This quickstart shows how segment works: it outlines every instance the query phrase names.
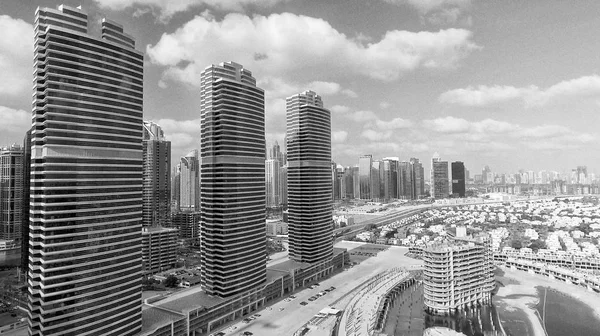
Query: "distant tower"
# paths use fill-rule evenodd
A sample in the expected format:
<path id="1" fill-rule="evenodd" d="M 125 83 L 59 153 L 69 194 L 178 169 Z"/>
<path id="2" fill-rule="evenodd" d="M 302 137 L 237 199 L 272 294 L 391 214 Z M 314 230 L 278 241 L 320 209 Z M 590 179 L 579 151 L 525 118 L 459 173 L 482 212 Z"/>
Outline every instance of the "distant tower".
<path id="1" fill-rule="evenodd" d="M 142 299 L 141 295 L 142 267 L 141 245 L 143 204 L 142 200 L 143 52 L 137 51 L 132 37 L 124 32 L 122 26 L 110 20 L 89 19 L 85 11 L 61 5 L 57 9 L 37 8 L 35 20 L 33 123 L 31 157 L 31 191 L 28 293 L 29 335 L 90 335 L 119 336 L 136 335 L 141 331 Z"/>
<path id="2" fill-rule="evenodd" d="M 259 292 L 266 281 L 265 172 L 265 120 L 264 91 L 256 86 L 256 81 L 249 70 L 237 63 L 228 62 L 207 67 L 201 74 L 201 177 L 202 181 L 200 211 L 201 215 L 201 262 L 202 284 L 207 294 L 227 297 L 254 291 Z"/>
<path id="3" fill-rule="evenodd" d="M 413 199 L 419 199 L 425 196 L 425 183 L 424 168 L 422 164 L 419 159 L 415 158 L 410 158 L 411 174 L 411 181 L 412 193 Z"/>
<path id="4" fill-rule="evenodd" d="M 180 194 L 179 206 L 180 210 L 195 211 L 199 208 L 199 199 L 200 187 L 199 183 L 200 179 L 199 173 L 200 171 L 198 154 L 198 150 L 191 150 L 186 156 L 181 158 L 179 165 L 179 196 Z"/>
<path id="5" fill-rule="evenodd" d="M 311 90 L 286 98 L 287 122 L 287 129 L 286 134 L 287 144 L 288 176 L 287 180 L 288 198 L 288 216 L 289 256 L 292 260 L 311 263 L 322 261 L 332 257 L 333 252 L 332 229 L 332 187 L 331 152 L 331 116 L 329 110 L 324 108 L 321 97 Z"/>
<path id="6" fill-rule="evenodd" d="M 432 159 L 431 178 L 431 197 L 438 199 L 447 198 L 449 195 L 449 186 L 448 165 L 448 161 L 442 161 L 437 153 L 435 153 Z"/>
<path id="7" fill-rule="evenodd" d="M 369 200 L 373 198 L 372 193 L 372 176 L 371 178 L 372 170 L 372 155 L 364 155 L 359 157 L 359 191 L 359 198 L 365 200 Z"/>
<path id="8" fill-rule="evenodd" d="M 465 182 L 466 178 L 465 173 L 465 167 L 463 162 L 458 161 L 456 162 L 452 162 L 451 166 L 452 176 L 452 194 L 461 197 L 465 197 Z"/>
<path id="9" fill-rule="evenodd" d="M 143 226 L 169 226 L 170 218 L 170 214 L 171 182 L 170 178 L 171 168 L 171 142 L 166 140 L 163 132 L 160 126 L 153 122 L 144 121 L 143 144 L 143 167 L 144 171 L 143 180 L 143 201 L 144 205 L 143 210 Z"/>
<path id="10" fill-rule="evenodd" d="M 14 144 L 11 146 L 0 148 L 0 239 L 7 240 L 20 240 L 21 236 L 22 219 L 23 189 L 23 167 L 24 153 L 23 148 L 19 145 Z"/>

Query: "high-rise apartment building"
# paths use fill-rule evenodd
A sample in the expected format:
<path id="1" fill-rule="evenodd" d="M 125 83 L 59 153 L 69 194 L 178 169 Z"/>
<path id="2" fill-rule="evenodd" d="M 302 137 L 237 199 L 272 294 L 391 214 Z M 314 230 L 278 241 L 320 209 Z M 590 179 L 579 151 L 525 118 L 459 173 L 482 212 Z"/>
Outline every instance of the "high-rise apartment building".
<path id="1" fill-rule="evenodd" d="M 382 161 L 380 173 L 381 189 L 382 198 L 385 200 L 395 199 L 399 198 L 398 193 L 398 176 L 399 158 L 395 157 L 390 158 L 383 158 Z"/>
<path id="2" fill-rule="evenodd" d="M 265 176 L 265 124 L 264 91 L 256 86 L 256 81 L 249 70 L 237 63 L 227 62 L 207 67 L 201 74 L 201 174 L 202 183 L 200 208 L 201 216 L 201 262 L 202 284 L 207 294 L 228 297 L 256 289 L 266 281 Z"/>
<path id="3" fill-rule="evenodd" d="M 465 308 L 491 302 L 491 293 L 494 288 L 493 260 L 488 238 L 480 237 L 474 239 L 468 238 L 456 239 L 446 243 L 433 244 L 425 248 L 423 252 L 424 269 L 423 273 L 424 281 L 424 302 L 427 309 L 436 313 L 452 313 Z"/>
<path id="4" fill-rule="evenodd" d="M 413 178 L 413 167 L 411 162 L 403 161 L 398 163 L 398 174 L 397 182 L 398 198 L 410 200 L 411 199 L 416 199 L 415 194 Z"/>
<path id="5" fill-rule="evenodd" d="M 382 198 L 382 192 L 381 177 L 380 175 L 382 171 L 382 161 L 378 160 L 372 161 L 371 174 L 371 198 L 380 201 Z"/>
<path id="6" fill-rule="evenodd" d="M 459 197 L 465 197 L 466 190 L 465 183 L 466 178 L 465 173 L 465 167 L 463 162 L 458 161 L 451 163 L 452 183 L 452 194 Z"/>
<path id="7" fill-rule="evenodd" d="M 419 159 L 415 158 L 411 158 L 409 162 L 411 167 L 411 175 L 412 191 L 413 199 L 420 199 L 425 196 L 425 176 L 423 164 L 421 163 Z"/>
<path id="8" fill-rule="evenodd" d="M 145 121 L 143 132 L 143 226 L 169 226 L 170 219 L 171 183 L 171 142 L 166 140 L 163 132 L 160 126 L 153 122 Z"/>
<path id="9" fill-rule="evenodd" d="M 313 263 L 325 260 L 332 257 L 333 249 L 332 192 L 331 145 L 331 114 L 323 105 L 321 97 L 311 90 L 286 98 L 286 118 L 287 122 L 286 139 L 288 170 L 288 213 L 289 258 L 295 261 Z"/>
<path id="10" fill-rule="evenodd" d="M 280 171 L 281 165 L 279 161 L 275 159 L 269 159 L 265 161 L 265 172 L 266 194 L 266 207 L 277 207 L 281 204 L 280 196 L 281 186 L 280 175 Z"/>
<path id="11" fill-rule="evenodd" d="M 200 212 L 182 211 L 180 212 L 173 212 L 171 215 L 171 227 L 177 228 L 179 231 L 179 237 L 182 239 L 199 240 L 200 234 L 200 226 L 201 216 Z"/>
<path id="12" fill-rule="evenodd" d="M 198 154 L 198 150 L 194 149 L 181 159 L 177 169 L 179 173 L 179 209 L 189 211 L 196 211 L 199 209 L 200 195 L 200 167 Z"/>
<path id="13" fill-rule="evenodd" d="M 449 195 L 449 186 L 448 165 L 448 161 L 442 161 L 437 153 L 435 153 L 432 159 L 431 178 L 431 196 L 436 199 L 447 198 Z"/>
<path id="14" fill-rule="evenodd" d="M 158 226 L 152 226 L 150 227 L 143 227 L 142 232 L 142 262 L 145 275 L 152 275 L 172 268 L 176 265 L 177 258 L 178 230 L 170 228 L 166 228 Z"/>
<path id="15" fill-rule="evenodd" d="M 23 158 L 22 162 L 23 180 L 23 188 L 21 196 L 21 253 L 21 271 L 25 278 L 28 276 L 29 254 L 29 226 L 30 194 L 30 184 L 31 162 L 31 136 L 32 128 L 26 132 L 23 142 Z"/>
<path id="16" fill-rule="evenodd" d="M 370 200 L 372 197 L 372 189 L 371 191 L 372 183 L 372 176 L 371 178 L 373 164 L 372 155 L 364 155 L 359 157 L 359 171 L 358 169 L 359 177 L 359 198 L 365 200 Z"/>
<path id="17" fill-rule="evenodd" d="M 21 145 L 14 144 L 0 149 L 0 240 L 20 240 L 21 236 L 22 218 L 22 206 L 24 201 L 22 197 L 23 189 L 23 169 L 24 151 Z"/>
<path id="18" fill-rule="evenodd" d="M 92 19 L 82 10 L 60 5 L 58 9 L 38 8 L 35 17 L 35 70 L 31 159 L 31 190 L 28 293 L 29 335 L 135 335 L 141 331 L 141 280 L 142 276 L 141 253 L 142 201 L 143 53 L 135 49 L 134 39 L 123 31 L 123 27 L 114 21 Z"/>

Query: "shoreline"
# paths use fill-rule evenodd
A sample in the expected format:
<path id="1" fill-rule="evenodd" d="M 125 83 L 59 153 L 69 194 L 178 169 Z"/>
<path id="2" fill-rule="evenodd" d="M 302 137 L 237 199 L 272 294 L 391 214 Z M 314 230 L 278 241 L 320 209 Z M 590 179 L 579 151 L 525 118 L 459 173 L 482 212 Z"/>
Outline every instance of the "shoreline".
<path id="1" fill-rule="evenodd" d="M 597 320 L 600 321 L 600 295 L 585 288 L 553 279 L 540 275 L 533 275 L 524 271 L 513 270 L 508 268 L 501 268 L 505 275 L 495 277 L 504 286 L 500 287 L 495 299 L 504 305 L 503 309 L 510 313 L 517 309 L 521 310 L 526 316 L 528 324 L 531 329 L 531 336 L 547 336 L 540 313 L 536 307 L 540 301 L 539 296 L 540 295 L 539 288 L 548 288 L 555 291 L 570 297 L 586 307 L 593 312 Z"/>

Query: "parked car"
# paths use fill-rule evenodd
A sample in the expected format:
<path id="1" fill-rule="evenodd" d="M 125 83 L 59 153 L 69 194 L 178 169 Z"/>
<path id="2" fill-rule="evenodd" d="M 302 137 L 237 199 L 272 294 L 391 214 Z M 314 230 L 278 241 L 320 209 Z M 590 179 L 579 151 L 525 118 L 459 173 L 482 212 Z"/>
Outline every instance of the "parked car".
<path id="1" fill-rule="evenodd" d="M 306 301 L 304 301 L 299 304 L 303 306 L 304 306 L 308 304 Z"/>

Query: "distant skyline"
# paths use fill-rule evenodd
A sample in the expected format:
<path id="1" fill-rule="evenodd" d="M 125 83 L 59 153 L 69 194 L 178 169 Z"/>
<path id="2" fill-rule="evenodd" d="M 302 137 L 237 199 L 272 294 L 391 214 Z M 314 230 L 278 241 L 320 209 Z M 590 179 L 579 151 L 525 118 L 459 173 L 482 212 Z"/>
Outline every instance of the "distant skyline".
<path id="1" fill-rule="evenodd" d="M 391 156 L 406 160 L 414 156 L 428 163 L 435 151 L 446 161 L 463 161 L 473 177 L 486 164 L 495 172 L 514 172 L 519 169 L 567 171 L 585 164 L 590 172 L 599 172 L 600 72 L 597 60 L 600 2 L 589 0 L 573 2 L 539 0 L 507 2 L 484 0 L 200 0 L 171 1 L 152 0 L 4 0 L 0 5 L 0 71 L 0 146 L 20 143 L 30 124 L 34 12 L 37 6 L 54 8 L 61 3 L 71 6 L 81 6 L 94 18 L 105 16 L 122 23 L 138 43 L 135 48 L 145 53 L 144 118 L 158 123 L 172 142 L 173 163 L 193 149 L 200 149 L 200 73 L 207 66 L 227 61 L 238 62 L 251 71 L 265 92 L 267 144 L 284 143 L 285 125 L 285 97 L 310 89 L 320 95 L 332 113 L 332 153 L 334 161 L 345 166 L 357 164 L 359 155 L 372 154 L 374 159 Z"/>

